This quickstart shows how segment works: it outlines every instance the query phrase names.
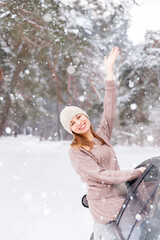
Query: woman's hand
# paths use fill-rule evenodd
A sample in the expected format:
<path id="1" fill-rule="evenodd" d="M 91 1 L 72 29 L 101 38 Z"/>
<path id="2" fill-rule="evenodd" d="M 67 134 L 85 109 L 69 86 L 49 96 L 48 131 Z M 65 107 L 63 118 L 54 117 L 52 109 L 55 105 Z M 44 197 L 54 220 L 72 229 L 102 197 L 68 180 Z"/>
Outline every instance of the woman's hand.
<path id="1" fill-rule="evenodd" d="M 142 174 L 146 169 L 145 167 L 139 167 L 141 168 L 137 168 L 139 169 Z"/>
<path id="2" fill-rule="evenodd" d="M 106 67 L 107 80 L 112 80 L 114 79 L 113 68 L 115 62 L 119 54 L 119 49 L 118 47 L 114 47 L 114 49 L 113 47 L 108 58 L 105 56 L 104 57 L 105 69 Z"/>
<path id="3" fill-rule="evenodd" d="M 105 56 L 104 57 L 104 58 L 106 69 L 110 69 L 113 68 L 115 62 L 119 54 L 119 48 L 117 47 L 113 47 L 108 58 Z"/>

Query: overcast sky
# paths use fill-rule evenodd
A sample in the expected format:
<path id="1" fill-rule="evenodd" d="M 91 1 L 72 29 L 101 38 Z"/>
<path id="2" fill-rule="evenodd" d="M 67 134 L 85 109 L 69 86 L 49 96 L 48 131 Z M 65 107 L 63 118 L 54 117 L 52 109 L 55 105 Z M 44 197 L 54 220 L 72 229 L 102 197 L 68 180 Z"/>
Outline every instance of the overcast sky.
<path id="1" fill-rule="evenodd" d="M 128 34 L 130 41 L 131 39 L 134 44 L 142 43 L 144 40 L 144 35 L 147 29 L 150 30 L 160 30 L 160 0 L 142 0 L 140 6 L 136 6 L 131 10 L 132 22 L 131 26 L 128 31 Z"/>

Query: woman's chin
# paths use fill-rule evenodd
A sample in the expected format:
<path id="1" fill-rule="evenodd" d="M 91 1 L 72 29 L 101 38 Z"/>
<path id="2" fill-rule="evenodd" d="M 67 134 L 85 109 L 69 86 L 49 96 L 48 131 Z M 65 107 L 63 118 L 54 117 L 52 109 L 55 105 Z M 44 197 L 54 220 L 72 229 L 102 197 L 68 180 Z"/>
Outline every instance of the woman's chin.
<path id="1" fill-rule="evenodd" d="M 85 135 L 89 132 L 89 130 L 91 129 L 86 129 L 80 133 L 78 134 Z"/>

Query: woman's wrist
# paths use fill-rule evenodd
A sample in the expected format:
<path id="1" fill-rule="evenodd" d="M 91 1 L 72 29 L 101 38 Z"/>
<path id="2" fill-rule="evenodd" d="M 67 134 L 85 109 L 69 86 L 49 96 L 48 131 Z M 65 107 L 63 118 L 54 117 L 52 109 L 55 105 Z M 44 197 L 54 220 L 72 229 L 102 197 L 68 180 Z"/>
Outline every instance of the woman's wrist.
<path id="1" fill-rule="evenodd" d="M 110 69 L 106 69 L 106 80 L 109 81 L 114 80 L 114 75 L 113 68 L 108 68 Z"/>

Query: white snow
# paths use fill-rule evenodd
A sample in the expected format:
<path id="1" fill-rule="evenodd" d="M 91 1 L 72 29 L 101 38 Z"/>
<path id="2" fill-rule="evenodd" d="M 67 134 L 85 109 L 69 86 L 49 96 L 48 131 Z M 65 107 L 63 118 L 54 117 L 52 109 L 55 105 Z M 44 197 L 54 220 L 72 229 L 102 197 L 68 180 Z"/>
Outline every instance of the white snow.
<path id="1" fill-rule="evenodd" d="M 75 73 L 75 69 L 74 66 L 68 66 L 67 68 L 67 72 L 70 74 L 74 74 Z"/>
<path id="2" fill-rule="evenodd" d="M 3 18 L 7 16 L 12 12 L 9 11 L 7 11 L 5 12 L 1 14 L 0 13 L 0 18 Z"/>
<path id="3" fill-rule="evenodd" d="M 130 80 L 129 81 L 129 86 L 130 88 L 134 87 L 134 83 Z"/>
<path id="4" fill-rule="evenodd" d="M 34 137 L 22 136 L 18 136 L 18 138 L 10 137 L 0 137 L 0 198 L 1 202 L 0 213 L 0 218 L 1 234 L 1 239 L 6 240 L 12 239 L 27 240 L 62 240 L 66 239 L 73 240 L 89 240 L 90 236 L 92 232 L 94 223 L 88 209 L 84 208 L 81 204 L 81 198 L 86 192 L 84 186 L 81 182 L 79 177 L 72 167 L 68 156 L 69 142 L 62 142 L 40 141 Z M 147 147 L 143 148 L 136 146 L 128 147 L 114 146 L 120 165 L 122 169 L 132 168 L 141 162 L 149 158 L 160 155 L 160 148 Z"/>
<path id="5" fill-rule="evenodd" d="M 153 136 L 149 135 L 148 134 L 147 139 L 150 143 L 151 142 L 153 141 Z"/>
<path id="6" fill-rule="evenodd" d="M 130 106 L 131 109 L 134 110 L 137 108 L 137 104 L 136 103 L 132 103 Z"/>
<path id="7" fill-rule="evenodd" d="M 79 100 L 82 102 L 84 102 L 86 98 L 85 97 L 84 95 L 83 95 L 79 97 Z"/>
<path id="8" fill-rule="evenodd" d="M 29 74 L 30 72 L 27 68 L 25 71 L 25 74 Z"/>
<path id="9" fill-rule="evenodd" d="M 159 24 L 160 18 L 159 11 L 160 5 L 160 1 L 156 0 L 141 0 L 142 4 L 140 3 L 139 5 L 139 1 L 135 1 L 137 2 L 139 6 L 135 5 L 134 6 L 131 10 L 130 12 L 131 14 L 131 25 L 129 29 L 128 30 L 128 36 L 129 38 L 135 45 L 139 43 L 144 43 L 144 37 L 147 30 L 155 30 L 153 31 L 159 30 L 160 25 Z"/>
<path id="10" fill-rule="evenodd" d="M 43 17 L 44 21 L 49 22 L 53 21 L 52 20 L 52 15 L 50 13 L 46 13 Z"/>
<path id="11" fill-rule="evenodd" d="M 140 221 L 141 219 L 141 215 L 140 214 L 136 214 L 135 218 L 136 218 L 137 221 Z"/>
<path id="12" fill-rule="evenodd" d="M 7 134 L 11 134 L 12 131 L 10 127 L 6 127 L 5 130 L 5 131 Z"/>

